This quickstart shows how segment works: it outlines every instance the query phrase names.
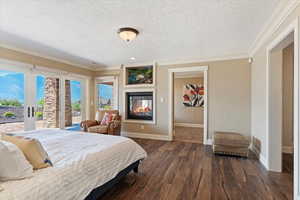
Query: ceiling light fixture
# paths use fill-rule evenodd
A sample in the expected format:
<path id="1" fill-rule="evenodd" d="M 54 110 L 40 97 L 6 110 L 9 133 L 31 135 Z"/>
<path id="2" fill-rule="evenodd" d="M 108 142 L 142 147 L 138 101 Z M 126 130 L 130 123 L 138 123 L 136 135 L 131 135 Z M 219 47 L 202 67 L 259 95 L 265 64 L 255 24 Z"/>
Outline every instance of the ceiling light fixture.
<path id="1" fill-rule="evenodd" d="M 122 39 L 127 42 L 129 42 L 136 38 L 139 33 L 138 30 L 137 30 L 133 28 L 127 27 L 123 27 L 125 28 L 120 28 L 118 32 L 119 35 L 121 39 Z"/>
<path id="2" fill-rule="evenodd" d="M 136 58 L 135 57 L 131 57 L 130 60 L 136 60 Z"/>

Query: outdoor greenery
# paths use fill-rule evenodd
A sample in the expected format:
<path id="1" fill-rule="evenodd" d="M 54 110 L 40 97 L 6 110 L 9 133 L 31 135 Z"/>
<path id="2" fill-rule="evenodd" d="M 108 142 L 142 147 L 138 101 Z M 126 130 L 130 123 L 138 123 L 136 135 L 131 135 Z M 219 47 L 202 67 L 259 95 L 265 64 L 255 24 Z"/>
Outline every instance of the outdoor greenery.
<path id="1" fill-rule="evenodd" d="M 43 112 L 36 112 L 36 116 L 38 119 L 42 119 L 43 117 Z"/>
<path id="2" fill-rule="evenodd" d="M 44 105 L 44 101 L 45 103 L 44 99 L 40 99 L 38 102 L 38 106 L 43 107 Z"/>
<path id="3" fill-rule="evenodd" d="M 78 113 L 81 109 L 81 106 L 79 101 L 72 103 L 72 110 L 74 111 L 78 111 Z"/>
<path id="4" fill-rule="evenodd" d="M 16 116 L 15 113 L 8 111 L 4 113 L 3 116 L 7 118 L 11 118 Z"/>
<path id="5" fill-rule="evenodd" d="M 22 105 L 22 104 L 19 100 L 15 99 L 0 99 L 0 105 L 4 106 L 8 106 L 21 107 Z"/>
<path id="6" fill-rule="evenodd" d="M 111 110 L 112 109 L 112 105 L 104 105 L 100 107 L 104 110 Z"/>

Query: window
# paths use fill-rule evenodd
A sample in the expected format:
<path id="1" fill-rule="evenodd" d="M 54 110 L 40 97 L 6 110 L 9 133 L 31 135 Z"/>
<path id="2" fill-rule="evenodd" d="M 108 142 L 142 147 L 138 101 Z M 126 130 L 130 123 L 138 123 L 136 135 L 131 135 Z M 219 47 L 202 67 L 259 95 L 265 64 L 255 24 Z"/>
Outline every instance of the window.
<path id="1" fill-rule="evenodd" d="M 99 77 L 97 78 L 96 87 L 96 95 L 97 93 L 96 99 L 96 103 L 97 109 L 102 110 L 107 110 L 118 109 L 118 78 L 116 77 Z"/>
<path id="2" fill-rule="evenodd" d="M 113 82 L 107 82 L 103 83 L 99 83 L 98 86 L 97 91 L 98 89 L 98 109 L 105 110 L 109 110 L 113 109 Z"/>

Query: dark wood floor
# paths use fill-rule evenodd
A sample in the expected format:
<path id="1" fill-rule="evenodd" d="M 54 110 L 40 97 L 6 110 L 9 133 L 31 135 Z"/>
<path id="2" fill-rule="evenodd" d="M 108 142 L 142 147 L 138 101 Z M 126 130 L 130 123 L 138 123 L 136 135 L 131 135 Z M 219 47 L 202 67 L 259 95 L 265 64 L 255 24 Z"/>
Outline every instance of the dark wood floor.
<path id="1" fill-rule="evenodd" d="M 293 154 L 285 153 L 283 153 L 282 156 L 282 171 L 285 173 L 291 173 L 292 175 L 293 171 Z"/>
<path id="2" fill-rule="evenodd" d="M 292 178 L 290 173 L 271 173 L 266 171 L 253 155 L 248 159 L 218 156 L 213 155 L 210 147 L 197 144 L 178 142 L 168 142 L 149 140 L 135 139 L 148 153 L 148 158 L 142 163 L 139 174 L 131 173 L 112 189 L 106 193 L 103 197 L 97 200 L 157 200 L 161 199 L 170 200 L 240 200 L 247 199 L 251 200 L 286 199 L 293 199 Z"/>
<path id="3" fill-rule="evenodd" d="M 175 126 L 174 131 L 174 136 L 173 134 L 174 140 L 174 141 L 185 142 L 196 143 L 203 144 L 203 128 L 184 127 L 176 126 Z"/>

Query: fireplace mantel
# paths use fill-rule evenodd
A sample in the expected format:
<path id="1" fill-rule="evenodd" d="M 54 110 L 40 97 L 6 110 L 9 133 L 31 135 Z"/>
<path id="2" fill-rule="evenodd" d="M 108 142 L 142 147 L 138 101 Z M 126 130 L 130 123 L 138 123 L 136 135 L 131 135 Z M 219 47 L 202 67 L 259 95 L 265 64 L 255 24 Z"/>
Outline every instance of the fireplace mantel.
<path id="1" fill-rule="evenodd" d="M 156 122 L 156 98 L 155 89 L 153 88 L 139 88 L 137 89 L 128 89 L 124 90 L 123 99 L 124 104 L 123 105 L 123 113 L 124 119 L 123 121 L 127 123 L 132 123 L 151 124 L 155 124 Z M 129 106 L 128 98 L 128 94 L 139 93 L 142 95 L 149 94 L 147 93 L 151 92 L 153 96 L 152 97 L 152 120 L 146 119 L 145 120 L 140 118 L 141 119 L 130 119 L 128 112 Z M 137 118 L 139 118 L 138 116 Z"/>

